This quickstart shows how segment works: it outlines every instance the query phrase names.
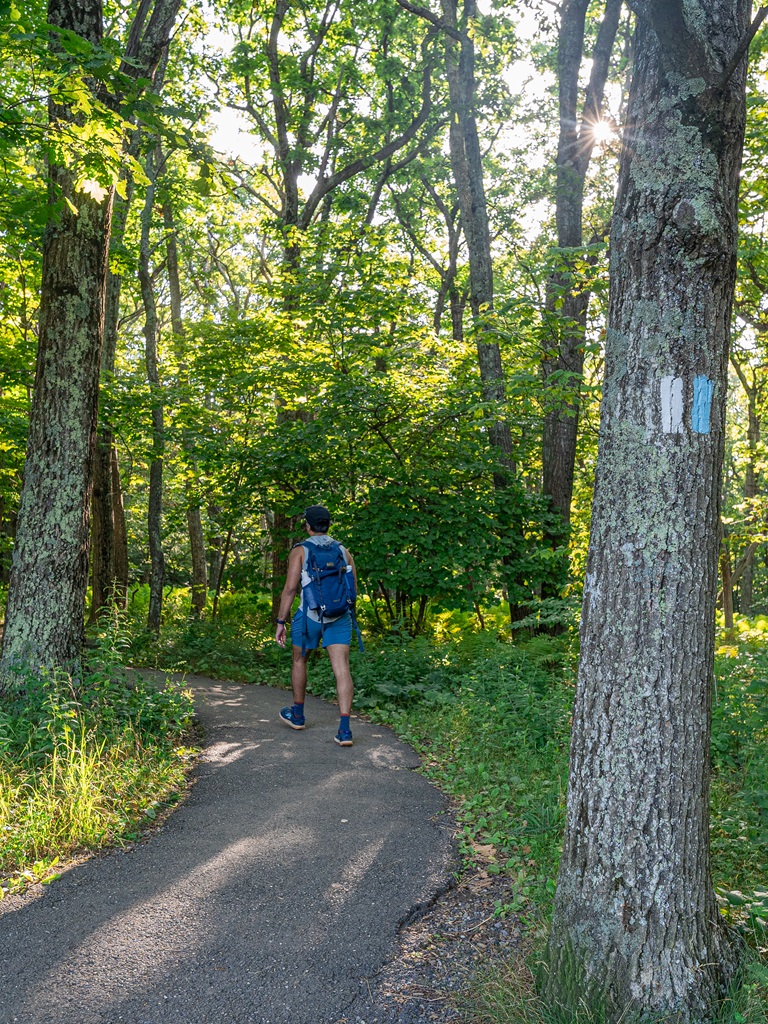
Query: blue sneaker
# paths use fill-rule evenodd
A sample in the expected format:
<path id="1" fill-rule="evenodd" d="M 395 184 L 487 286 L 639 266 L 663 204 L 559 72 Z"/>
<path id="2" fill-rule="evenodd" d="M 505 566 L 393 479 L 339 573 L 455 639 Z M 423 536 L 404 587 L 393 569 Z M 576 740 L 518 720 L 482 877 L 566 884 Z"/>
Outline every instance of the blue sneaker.
<path id="1" fill-rule="evenodd" d="M 353 738 L 350 729 L 342 729 L 341 726 L 333 740 L 340 746 L 353 746 Z"/>
<path id="2" fill-rule="evenodd" d="M 303 730 L 305 727 L 305 718 L 303 713 L 299 718 L 291 705 L 280 710 L 279 714 L 281 719 L 292 728 L 296 730 Z"/>

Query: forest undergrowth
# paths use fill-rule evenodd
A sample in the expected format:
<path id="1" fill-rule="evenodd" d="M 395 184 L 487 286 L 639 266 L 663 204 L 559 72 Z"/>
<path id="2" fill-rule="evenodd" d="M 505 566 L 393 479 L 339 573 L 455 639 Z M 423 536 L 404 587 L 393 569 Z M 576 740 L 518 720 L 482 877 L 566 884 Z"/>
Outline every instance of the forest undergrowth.
<path id="1" fill-rule="evenodd" d="M 77 681 L 62 671 L 28 673 L 19 679 L 14 696 L 0 706 L 0 896 L 21 891 L 34 882 L 48 883 L 57 879 L 59 864 L 93 850 L 124 845 L 137 839 L 185 793 L 188 768 L 197 753 L 192 729 L 193 707 L 191 693 L 174 684 L 158 685 L 126 672 L 115 659 L 115 652 L 102 648 L 92 651 L 83 679 Z"/>
<path id="2" fill-rule="evenodd" d="M 465 864 L 507 877 L 509 897 L 493 909 L 498 916 L 517 915 L 526 927 L 526 955 L 507 970 L 483 974 L 471 994 L 470 1017 L 476 1024 L 539 1021 L 547 1018 L 534 997 L 533 977 L 543 948 L 555 886 L 564 820 L 570 719 L 578 655 L 575 629 L 560 637 L 523 635 L 512 642 L 501 608 L 486 615 L 486 630 L 479 630 L 475 616 L 457 612 L 434 613 L 428 634 L 414 638 L 395 632 L 385 637 L 366 631 L 366 653 L 352 649 L 356 712 L 391 727 L 422 755 L 424 773 L 453 800 L 461 829 L 460 842 Z M 768 617 L 738 620 L 736 633 L 727 640 L 720 627 L 716 664 L 712 746 L 713 758 L 711 835 L 714 879 L 722 913 L 749 945 L 745 975 L 723 1007 L 723 1022 L 762 1024 L 768 1020 L 768 640 Z M 159 639 L 128 629 L 126 642 L 131 659 L 160 668 L 203 673 L 245 682 L 288 686 L 291 654 L 274 645 L 266 595 L 223 594 L 217 622 L 189 620 L 181 595 L 171 596 L 166 625 Z M 327 658 L 317 655 L 310 667 L 310 692 L 334 701 L 335 685 Z M 132 614 L 138 624 L 145 612 L 145 593 L 136 592 Z"/>
<path id="3" fill-rule="evenodd" d="M 395 632 L 381 637 L 366 629 L 366 652 L 352 651 L 356 712 L 391 727 L 422 755 L 424 773 L 453 801 L 460 826 L 460 847 L 466 866 L 506 876 L 508 896 L 492 908 L 497 916 L 515 915 L 525 924 L 525 958 L 518 951 L 507 969 L 481 970 L 466 1011 L 475 1024 L 543 1021 L 547 1017 L 535 999 L 533 978 L 546 936 L 564 823 L 570 717 L 578 654 L 575 631 L 559 637 L 525 635 L 512 641 L 502 613 L 489 610 L 484 631 L 468 613 L 433 613 L 428 634 L 414 638 Z M 223 594 L 216 619 L 192 620 L 181 591 L 166 595 L 166 619 L 159 638 L 142 630 L 147 593 L 137 590 L 128 611 L 102 620 L 88 675 L 79 687 L 64 675 L 28 679 L 26 698 L 0 712 L 0 816 L 3 833 L 1 870 L 6 890 L 55 877 L 56 861 L 76 851 L 131 841 L 182 793 L 190 750 L 191 695 L 172 683 L 161 689 L 125 674 L 118 662 L 259 684 L 288 686 L 291 654 L 273 643 L 266 595 Z M 713 723 L 712 844 L 714 877 L 722 913 L 746 940 L 750 950 L 744 982 L 723 1008 L 723 1022 L 765 1024 L 768 1014 L 768 618 L 738 621 L 735 635 L 719 634 Z M 310 669 L 310 690 L 318 697 L 335 700 L 335 685 L 327 659 L 316 655 Z"/>

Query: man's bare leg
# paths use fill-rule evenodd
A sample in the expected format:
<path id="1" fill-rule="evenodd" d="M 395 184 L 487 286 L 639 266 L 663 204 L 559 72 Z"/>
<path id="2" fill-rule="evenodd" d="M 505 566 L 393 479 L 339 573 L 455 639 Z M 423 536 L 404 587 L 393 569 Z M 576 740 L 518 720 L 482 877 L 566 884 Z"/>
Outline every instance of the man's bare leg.
<path id="1" fill-rule="evenodd" d="M 351 713 L 353 694 L 353 683 L 349 663 L 349 644 L 334 644 L 327 647 L 329 657 L 336 681 L 337 693 L 340 715 L 348 717 Z M 305 686 L 306 684 L 306 666 L 305 668 Z"/>
<path id="2" fill-rule="evenodd" d="M 308 650 L 302 657 L 302 647 L 293 645 L 292 652 L 291 683 L 294 703 L 303 705 L 305 700 L 307 681 L 307 660 L 310 652 Z"/>

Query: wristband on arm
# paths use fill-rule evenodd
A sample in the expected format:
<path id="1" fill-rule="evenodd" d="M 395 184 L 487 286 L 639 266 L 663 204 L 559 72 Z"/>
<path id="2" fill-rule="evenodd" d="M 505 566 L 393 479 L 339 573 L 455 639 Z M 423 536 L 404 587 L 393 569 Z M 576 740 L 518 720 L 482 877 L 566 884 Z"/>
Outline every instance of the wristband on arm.
<path id="1" fill-rule="evenodd" d="M 276 621 L 278 626 L 282 625 L 283 627 L 286 623 L 286 620 L 277 619 Z"/>

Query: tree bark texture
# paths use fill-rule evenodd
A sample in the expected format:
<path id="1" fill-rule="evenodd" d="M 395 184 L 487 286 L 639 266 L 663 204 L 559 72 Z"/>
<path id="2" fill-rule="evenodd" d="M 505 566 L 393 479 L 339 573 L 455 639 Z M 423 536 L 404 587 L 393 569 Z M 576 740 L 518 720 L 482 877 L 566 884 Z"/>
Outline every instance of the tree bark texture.
<path id="1" fill-rule="evenodd" d="M 716 906 L 711 879 L 708 836 L 709 760 L 720 479 L 723 455 L 729 331 L 735 272 L 738 180 L 745 118 L 745 61 L 725 82 L 723 74 L 749 25 L 747 0 L 723 0 L 700 6 L 653 0 L 638 6 L 636 56 L 612 230 L 611 293 L 597 473 L 581 630 L 581 657 L 574 710 L 566 832 L 543 989 L 549 1003 L 572 1011 L 584 1003 L 615 1021 L 625 1013 L 674 1015 L 677 1022 L 709 1020 L 734 973 L 736 957 Z M 680 14 L 673 34 L 667 25 L 672 7 Z"/>
<path id="2" fill-rule="evenodd" d="M 147 628 L 157 633 L 160 629 L 164 579 L 164 556 L 162 546 L 162 499 L 164 444 L 164 409 L 161 393 L 158 366 L 158 338 L 159 330 L 155 297 L 149 263 L 150 231 L 155 191 L 154 179 L 156 172 L 151 154 L 147 163 L 147 175 L 150 180 L 141 219 L 141 240 L 138 272 L 145 314 L 144 334 L 145 338 L 145 360 L 147 376 L 151 392 L 152 448 L 147 522 L 150 560 L 150 595 Z"/>
<path id="3" fill-rule="evenodd" d="M 556 160 L 556 215 L 557 245 L 560 250 L 579 249 L 583 246 L 583 208 L 586 177 L 594 146 L 594 137 L 590 126 L 600 119 L 604 92 L 623 0 L 607 0 L 592 57 L 592 69 L 581 112 L 579 108 L 579 78 L 583 55 L 588 0 L 569 0 L 562 7 L 558 44 L 559 139 Z M 584 365 L 584 341 L 590 292 L 578 279 L 578 272 L 567 268 L 554 274 L 549 286 L 548 305 L 550 313 L 555 313 L 556 300 L 563 302 L 557 311 L 559 324 L 553 352 L 542 363 L 544 385 L 556 372 L 570 396 L 561 407 L 550 411 L 545 416 L 542 441 L 543 491 L 565 524 L 569 524 L 577 444 L 581 381 Z M 564 539 L 558 534 L 550 539 L 558 543 Z"/>
<path id="4" fill-rule="evenodd" d="M 65 166 L 49 165 L 50 203 L 60 205 L 46 229 L 43 242 L 38 351 L 25 466 L 0 665 L 6 672 L 21 663 L 61 665 L 77 671 L 83 639 L 83 610 L 88 578 L 89 516 L 97 412 L 99 370 L 103 337 L 105 292 L 112 193 L 102 201 L 75 192 L 72 174 Z M 102 39 L 101 0 L 49 0 L 48 23 L 75 32 L 96 44 Z M 50 103 L 49 122 L 78 123 L 70 110 Z M 76 214 L 60 200 L 65 196 L 78 209 Z"/>
<path id="5" fill-rule="evenodd" d="M 194 616 L 198 618 L 203 616 L 205 609 L 207 594 L 207 569 L 205 537 L 203 527 L 201 510 L 199 504 L 195 504 L 191 495 L 188 495 L 187 514 L 187 520 L 191 551 L 192 570 L 191 608 Z"/>

